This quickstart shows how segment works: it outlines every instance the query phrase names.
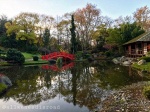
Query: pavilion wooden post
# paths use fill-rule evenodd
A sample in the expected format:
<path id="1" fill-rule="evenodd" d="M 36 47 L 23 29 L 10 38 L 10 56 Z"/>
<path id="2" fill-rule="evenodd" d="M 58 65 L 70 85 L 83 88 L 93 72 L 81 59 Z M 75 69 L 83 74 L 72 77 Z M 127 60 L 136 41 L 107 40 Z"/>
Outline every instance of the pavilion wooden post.
<path id="1" fill-rule="evenodd" d="M 130 55 L 131 53 L 131 45 L 128 45 L 128 51 Z"/>
<path id="2" fill-rule="evenodd" d="M 136 42 L 135 44 L 135 56 L 139 55 L 138 54 L 138 50 Z"/>
<path id="3" fill-rule="evenodd" d="M 146 55 L 147 51 L 147 43 L 144 43 L 143 54 L 144 55 Z"/>

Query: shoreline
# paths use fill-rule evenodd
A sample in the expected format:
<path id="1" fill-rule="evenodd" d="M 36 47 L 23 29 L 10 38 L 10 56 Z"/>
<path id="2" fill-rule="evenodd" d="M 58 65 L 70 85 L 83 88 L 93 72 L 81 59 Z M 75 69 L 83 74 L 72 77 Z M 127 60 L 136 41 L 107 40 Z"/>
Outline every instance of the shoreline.
<path id="1" fill-rule="evenodd" d="M 106 112 L 104 111 L 111 112 L 134 111 L 148 112 L 150 107 L 150 100 L 148 100 L 148 99 L 144 97 L 143 92 L 144 85 L 145 86 L 150 84 L 147 82 L 140 82 L 138 83 L 134 83 L 130 85 L 126 86 L 122 88 L 117 92 L 111 95 L 105 100 L 102 103 L 102 109 L 98 111 L 101 112 Z M 110 101 L 111 99 L 111 103 Z"/>

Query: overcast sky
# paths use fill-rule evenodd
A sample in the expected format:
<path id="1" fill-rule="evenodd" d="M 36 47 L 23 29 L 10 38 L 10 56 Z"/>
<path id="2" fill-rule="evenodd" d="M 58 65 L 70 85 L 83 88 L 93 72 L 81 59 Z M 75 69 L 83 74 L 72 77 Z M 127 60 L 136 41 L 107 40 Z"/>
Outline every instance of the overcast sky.
<path id="1" fill-rule="evenodd" d="M 0 0 L 0 15 L 4 14 L 5 15 L 9 18 L 12 18 L 17 15 L 21 12 L 37 12 L 35 13 L 50 15 L 54 17 L 63 15 L 65 13 L 74 11 L 78 9 L 78 8 L 82 8 L 86 6 L 87 3 L 91 3 L 97 6 L 97 8 L 101 10 L 103 16 L 107 16 L 112 18 L 114 19 L 120 17 L 118 16 L 123 16 L 132 15 L 136 10 L 136 9 L 147 5 L 150 9 L 150 0 Z"/>

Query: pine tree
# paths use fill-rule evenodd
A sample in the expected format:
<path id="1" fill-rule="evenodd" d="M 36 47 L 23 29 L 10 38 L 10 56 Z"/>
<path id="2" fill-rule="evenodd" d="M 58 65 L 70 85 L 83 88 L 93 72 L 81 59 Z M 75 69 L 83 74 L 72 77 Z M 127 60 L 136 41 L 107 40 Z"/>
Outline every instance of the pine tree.
<path id="1" fill-rule="evenodd" d="M 77 52 L 77 46 L 76 37 L 75 28 L 74 19 L 74 15 L 72 15 L 71 26 L 70 30 L 71 32 L 71 53 L 74 54 Z"/>

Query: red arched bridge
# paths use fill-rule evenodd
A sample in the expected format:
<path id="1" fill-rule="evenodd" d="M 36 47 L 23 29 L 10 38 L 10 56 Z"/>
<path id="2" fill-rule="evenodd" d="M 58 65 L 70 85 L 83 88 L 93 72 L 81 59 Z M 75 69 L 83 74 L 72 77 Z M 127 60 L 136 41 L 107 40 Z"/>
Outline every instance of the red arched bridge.
<path id="1" fill-rule="evenodd" d="M 45 55 L 42 56 L 42 59 L 45 60 L 58 59 L 56 58 L 62 57 L 63 59 L 74 60 L 75 59 L 75 55 L 64 52 L 55 52 Z"/>

